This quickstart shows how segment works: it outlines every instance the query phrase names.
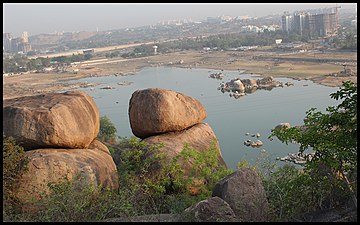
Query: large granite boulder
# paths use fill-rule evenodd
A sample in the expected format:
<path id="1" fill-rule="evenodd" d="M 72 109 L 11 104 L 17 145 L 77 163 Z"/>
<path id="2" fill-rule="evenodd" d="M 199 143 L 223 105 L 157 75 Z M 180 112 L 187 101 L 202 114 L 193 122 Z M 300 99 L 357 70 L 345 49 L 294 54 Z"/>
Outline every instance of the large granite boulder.
<path id="1" fill-rule="evenodd" d="M 63 93 L 53 93 L 31 96 L 27 96 L 4 100 L 3 105 L 3 132 L 8 136 L 13 136 L 22 147 L 27 150 L 42 148 L 87 148 L 97 135 L 100 127 L 100 116 L 99 111 L 93 99 L 82 91 L 70 91 Z"/>
<path id="2" fill-rule="evenodd" d="M 268 209 L 269 208 L 264 187 L 260 178 L 253 169 L 246 168 L 242 168 L 224 178 L 217 183 L 214 188 L 212 196 L 214 197 L 217 196 L 223 199 L 230 205 L 234 212 L 238 221 L 250 222 L 259 221 L 267 221 Z"/>
<path id="3" fill-rule="evenodd" d="M 175 132 L 171 132 L 159 135 L 149 137 L 143 140 L 145 142 L 148 144 L 158 144 L 163 143 L 164 145 L 160 150 L 167 158 L 169 160 L 173 158 L 179 154 L 183 149 L 185 144 L 187 144 L 198 151 L 202 152 L 207 151 L 213 143 L 218 152 L 220 164 L 226 166 L 221 153 L 220 149 L 219 144 L 213 131 L 210 126 L 206 123 L 199 123 L 187 129 L 181 131 Z M 192 165 L 191 160 L 183 163 L 183 168 L 186 172 L 190 170 Z"/>
<path id="4" fill-rule="evenodd" d="M 234 212 L 226 201 L 218 197 L 211 197 L 211 198 L 201 201 L 194 205 L 186 209 L 185 208 L 184 219 L 185 221 L 198 222 L 235 222 L 236 217 Z"/>
<path id="5" fill-rule="evenodd" d="M 21 202 L 25 203 L 34 200 L 40 199 L 42 194 L 46 195 L 50 193 L 49 187 L 47 186 L 50 182 L 59 183 L 66 180 L 79 180 L 93 186 L 114 189 L 115 189 L 119 186 L 116 166 L 111 155 L 105 151 L 95 148 L 93 149 L 41 149 L 26 151 L 25 153 L 28 158 L 27 168 L 19 179 L 18 188 L 16 191 L 17 195 Z"/>
<path id="6" fill-rule="evenodd" d="M 129 118 L 132 131 L 134 135 L 142 139 L 151 136 L 168 132 L 176 131 L 180 131 L 196 124 L 205 119 L 207 115 L 206 111 L 202 104 L 197 100 L 189 96 L 184 95 L 184 94 L 169 90 L 157 88 L 149 88 L 142 90 L 138 90 L 133 93 L 129 103 Z"/>

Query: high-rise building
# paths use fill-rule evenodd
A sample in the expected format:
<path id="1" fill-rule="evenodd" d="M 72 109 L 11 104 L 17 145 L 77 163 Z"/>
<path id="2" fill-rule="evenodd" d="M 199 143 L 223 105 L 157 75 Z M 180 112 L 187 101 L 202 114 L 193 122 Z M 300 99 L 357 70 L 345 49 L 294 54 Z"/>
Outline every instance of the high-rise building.
<path id="1" fill-rule="evenodd" d="M 306 16 L 307 16 L 305 12 L 299 12 L 301 13 L 296 13 L 294 14 L 293 23 L 293 29 L 299 33 L 301 35 L 303 35 L 304 31 L 305 29 L 306 31 Z"/>
<path id="2" fill-rule="evenodd" d="M 11 33 L 3 33 L 3 50 L 6 52 L 10 52 L 12 51 L 11 47 L 12 45 L 11 43 L 12 37 Z"/>
<path id="3" fill-rule="evenodd" d="M 311 37 L 323 37 L 328 36 L 333 34 L 337 31 L 338 27 L 338 13 L 335 6 L 335 8 L 330 8 L 313 10 L 306 12 L 295 12 L 292 17 L 288 12 L 284 12 L 284 14 L 282 17 L 282 31 L 289 33 L 290 31 L 294 31 L 301 35 L 307 34 Z"/>
<path id="4" fill-rule="evenodd" d="M 322 37 L 327 36 L 335 32 L 337 28 L 336 17 L 335 13 L 330 13 L 332 14 L 325 13 L 327 14 L 321 14 L 309 15 L 309 26 L 310 36 L 313 37 Z"/>
<path id="5" fill-rule="evenodd" d="M 284 15 L 282 17 L 282 30 L 288 33 L 293 29 L 293 18 L 288 12 L 284 12 Z"/>
<path id="6" fill-rule="evenodd" d="M 22 37 L 14 38 L 12 37 L 11 33 L 3 33 L 3 49 L 5 52 L 12 53 L 14 53 L 21 52 L 26 53 L 32 50 L 30 43 L 28 41 L 28 34 L 27 32 L 23 32 L 21 36 Z"/>
<path id="7" fill-rule="evenodd" d="M 22 40 L 22 42 L 27 43 L 28 43 L 28 33 L 25 31 L 24 31 L 21 36 Z"/>

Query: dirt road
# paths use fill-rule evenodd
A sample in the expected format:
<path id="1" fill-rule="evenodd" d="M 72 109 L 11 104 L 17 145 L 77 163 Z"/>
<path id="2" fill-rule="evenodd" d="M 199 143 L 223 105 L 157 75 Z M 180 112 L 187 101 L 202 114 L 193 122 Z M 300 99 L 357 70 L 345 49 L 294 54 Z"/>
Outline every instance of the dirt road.
<path id="1" fill-rule="evenodd" d="M 139 46 L 145 44 L 153 44 L 156 42 L 148 42 L 144 43 L 138 43 L 122 45 L 112 46 L 97 48 L 92 48 L 90 49 L 94 49 L 94 53 L 95 53 L 114 50 L 127 48 Z M 75 54 L 83 54 L 83 50 L 88 50 L 86 49 L 79 49 L 81 50 L 77 50 L 66 52 L 57 53 L 49 54 L 41 54 L 29 57 L 30 59 L 35 58 L 42 57 L 47 58 L 47 57 L 49 58 L 61 56 L 69 56 Z"/>

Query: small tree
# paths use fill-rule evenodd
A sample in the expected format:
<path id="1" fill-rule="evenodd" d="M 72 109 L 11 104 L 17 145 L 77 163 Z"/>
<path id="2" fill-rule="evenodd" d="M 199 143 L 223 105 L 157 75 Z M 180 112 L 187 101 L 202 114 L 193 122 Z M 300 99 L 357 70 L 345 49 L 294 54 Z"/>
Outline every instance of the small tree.
<path id="1" fill-rule="evenodd" d="M 110 142 L 115 142 L 116 140 L 117 129 L 107 116 L 104 116 L 100 118 L 100 128 L 98 136 L 99 139 L 103 141 Z"/>
<path id="2" fill-rule="evenodd" d="M 18 179 L 20 178 L 23 171 L 26 170 L 28 161 L 27 157 L 23 148 L 17 144 L 15 138 L 11 137 L 12 136 L 6 137 L 3 132 L 3 214 L 4 212 L 3 220 L 11 220 L 13 213 L 17 213 L 19 211 L 19 207 L 18 200 L 15 193 L 18 186 Z"/>
<path id="3" fill-rule="evenodd" d="M 357 201 L 354 192 L 354 187 L 356 187 L 356 179 L 352 184 L 348 179 L 346 175 L 356 174 L 357 168 L 357 85 L 350 81 L 345 81 L 338 92 L 330 94 L 330 97 L 337 100 L 344 100 L 337 106 L 330 106 L 326 109 L 327 113 L 317 112 L 315 108 L 310 109 L 306 114 L 304 121 L 304 126 L 300 127 L 294 127 L 286 129 L 274 130 L 270 137 L 274 136 L 278 137 L 280 141 L 287 143 L 293 141 L 295 141 L 300 144 L 299 150 L 301 154 L 306 150 L 311 149 L 315 151 L 314 157 L 306 162 L 306 169 L 310 171 L 318 171 L 318 169 L 325 166 L 329 171 L 333 178 L 333 182 L 339 184 L 340 180 L 345 181 L 349 189 L 353 194 L 353 200 L 357 208 Z"/>

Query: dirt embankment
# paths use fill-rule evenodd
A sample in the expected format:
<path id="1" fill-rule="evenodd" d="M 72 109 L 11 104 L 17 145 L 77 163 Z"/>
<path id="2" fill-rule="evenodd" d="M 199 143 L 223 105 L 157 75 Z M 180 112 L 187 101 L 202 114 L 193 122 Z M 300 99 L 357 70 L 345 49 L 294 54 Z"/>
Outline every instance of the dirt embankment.
<path id="1" fill-rule="evenodd" d="M 349 80 L 357 83 L 357 59 L 356 52 L 352 53 L 316 53 L 316 58 L 327 58 L 331 57 L 335 61 L 327 62 L 314 62 L 306 60 L 303 61 L 299 60 L 294 61 L 286 59 L 290 54 L 280 54 L 272 52 L 259 51 L 237 52 L 208 52 L 186 51 L 166 54 L 160 54 L 147 57 L 130 59 L 117 58 L 111 59 L 92 59 L 91 61 L 80 63 L 69 70 L 69 72 L 57 73 L 53 72 L 49 73 L 32 73 L 7 77 L 3 77 L 3 99 L 49 92 L 63 91 L 88 86 L 93 84 L 82 83 L 71 81 L 86 77 L 96 76 L 119 75 L 130 75 L 145 67 L 166 66 L 173 66 L 185 68 L 204 68 L 218 70 L 244 70 L 248 73 L 259 74 L 263 76 L 284 77 L 288 77 L 296 79 L 310 79 L 317 83 L 329 86 L 341 86 L 342 81 Z M 291 54 L 292 59 L 293 58 L 306 57 L 314 57 L 314 53 Z M 351 71 L 352 77 L 340 72 L 345 70 Z M 353 63 L 347 63 L 345 67 L 342 60 L 349 60 Z M 266 56 L 265 59 L 258 56 Z M 70 71 L 79 70 L 75 73 Z"/>

